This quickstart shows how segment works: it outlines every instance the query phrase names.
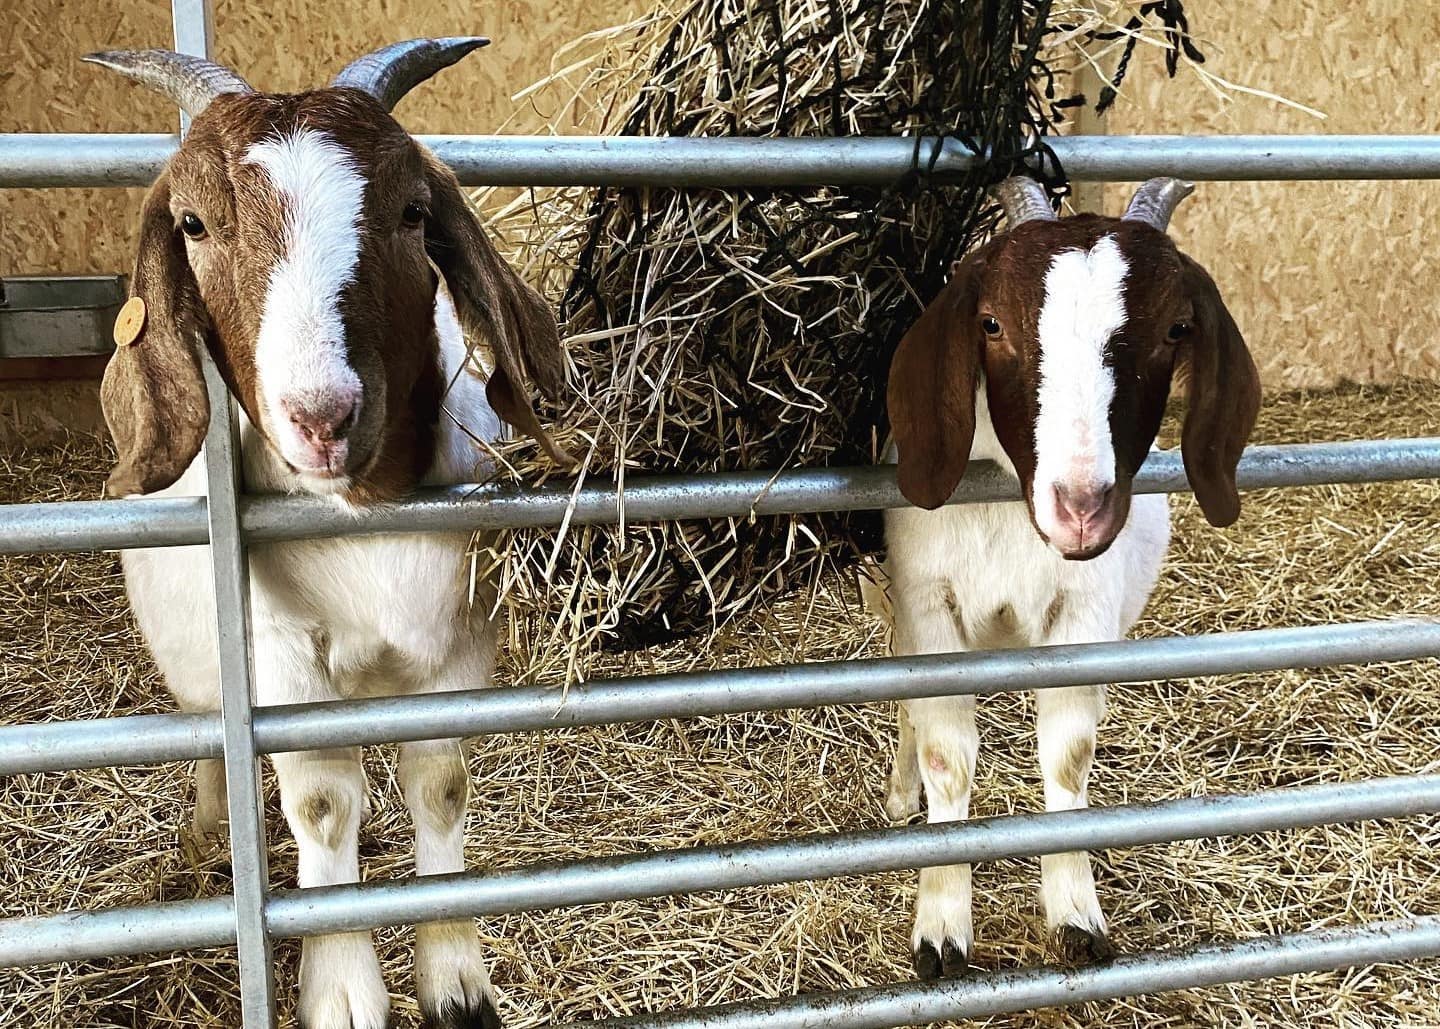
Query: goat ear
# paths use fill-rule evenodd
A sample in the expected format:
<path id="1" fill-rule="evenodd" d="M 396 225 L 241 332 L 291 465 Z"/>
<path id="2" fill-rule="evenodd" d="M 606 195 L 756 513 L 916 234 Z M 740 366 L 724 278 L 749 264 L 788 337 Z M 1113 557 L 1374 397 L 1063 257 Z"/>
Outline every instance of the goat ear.
<path id="1" fill-rule="evenodd" d="M 1260 384 L 1257 370 L 1242 336 L 1210 275 L 1196 262 L 1182 254 L 1184 285 L 1195 309 L 1191 337 L 1182 344 L 1180 360 L 1188 365 L 1189 381 L 1188 406 L 1182 430 L 1182 454 L 1190 484 L 1206 518 L 1215 527 L 1232 525 L 1241 513 L 1235 478 L 1236 468 L 1258 414 L 1260 402 Z"/>
<path id="2" fill-rule="evenodd" d="M 949 499 L 965 473 L 976 427 L 974 404 L 978 381 L 982 339 L 977 320 L 980 256 L 974 255 L 952 267 L 951 279 L 900 342 L 890 368 L 887 396 L 888 410 L 899 459 L 898 479 L 901 492 L 912 504 L 925 509 L 937 509 Z"/>
<path id="3" fill-rule="evenodd" d="M 468 204 L 453 173 L 432 154 L 422 149 L 432 205 L 425 229 L 427 254 L 443 275 L 464 329 L 484 337 L 493 348 L 496 363 L 487 385 L 487 395 L 494 410 L 505 421 L 534 438 L 553 459 L 567 467 L 575 463 L 544 431 L 526 393 L 527 378 L 548 398 L 556 397 L 564 383 L 564 362 L 556 321 L 548 305 L 498 254 Z"/>
<path id="4" fill-rule="evenodd" d="M 144 303 L 138 335 L 126 345 L 119 345 L 107 365 L 101 388 L 102 409 L 117 449 L 118 461 L 106 482 L 105 495 L 117 497 L 154 492 L 172 485 L 199 453 L 209 424 L 209 408 L 197 350 L 209 321 L 186 255 L 185 244 L 171 214 L 168 176 L 163 174 L 147 195 L 143 209 L 139 247 L 130 292 Z"/>

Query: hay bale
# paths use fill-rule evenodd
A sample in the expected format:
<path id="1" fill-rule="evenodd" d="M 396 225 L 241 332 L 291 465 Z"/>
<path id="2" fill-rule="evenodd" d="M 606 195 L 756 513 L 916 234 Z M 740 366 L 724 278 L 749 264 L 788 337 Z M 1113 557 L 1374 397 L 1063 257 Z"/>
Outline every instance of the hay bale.
<path id="1" fill-rule="evenodd" d="M 571 190 L 511 206 L 495 223 L 525 241 L 515 252 L 531 277 L 562 283 L 577 396 L 552 417 L 570 451 L 585 456 L 585 475 L 755 470 L 874 462 L 887 432 L 883 393 L 891 354 L 904 332 L 943 283 L 948 265 L 991 231 L 997 214 L 983 188 L 1038 155 L 1068 103 L 1051 67 L 1068 67 L 1097 34 L 1122 25 L 1121 47 L 1144 27 L 1135 5 L 837 0 L 728 0 L 690 4 L 648 22 L 628 54 L 593 63 L 615 71 L 586 77 L 585 88 L 613 103 L 618 83 L 641 83 L 622 117 L 610 116 L 619 134 L 654 136 L 955 136 L 993 159 L 959 181 L 937 186 L 925 174 L 931 154 L 917 144 L 912 171 L 888 186 L 869 188 Z M 737 614 L 850 562 L 879 543 L 879 514 L 863 513 L 571 529 L 561 535 L 526 531 L 514 537 L 503 575 L 512 610 L 530 612 L 548 628 L 537 651 L 553 642 L 570 655 L 598 644 L 626 648 L 652 645 L 720 628 Z M 542 471 L 521 449 L 511 459 L 524 474 Z M 1052 160 L 1044 164 L 1057 191 L 1064 178 Z"/>

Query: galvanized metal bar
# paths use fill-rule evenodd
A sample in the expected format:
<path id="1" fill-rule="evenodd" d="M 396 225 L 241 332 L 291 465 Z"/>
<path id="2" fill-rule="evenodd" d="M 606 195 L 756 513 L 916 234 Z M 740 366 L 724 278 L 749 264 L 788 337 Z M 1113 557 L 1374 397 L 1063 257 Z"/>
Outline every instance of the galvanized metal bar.
<path id="1" fill-rule="evenodd" d="M 437 152 L 468 186 L 642 185 L 708 187 L 890 184 L 920 167 L 940 183 L 971 169 L 976 157 L 955 139 L 890 137 L 724 138 L 580 136 L 548 137 L 464 135 L 421 136 L 417 137 Z M 1068 175 L 1076 181 L 1136 181 L 1164 173 L 1199 180 L 1424 179 L 1440 177 L 1440 137 L 1429 135 L 1074 136 L 1048 139 Z M 179 144 L 175 136 L 155 135 L 0 133 L 0 187 L 147 186 Z"/>
<path id="2" fill-rule="evenodd" d="M 1409 660 L 1440 655 L 1440 621 L 1385 620 L 1356 623 L 1076 645 L 715 670 L 571 684 L 565 691 L 542 687 L 515 687 L 262 708 L 256 715 L 256 740 L 265 753 L 396 741 L 517 732 L 729 713 L 960 695 L 982 695 L 1065 686 L 1133 682 L 1291 668 Z"/>
<path id="3" fill-rule="evenodd" d="M 200 900 L 186 900 L 104 910 L 84 910 L 0 920 L 0 969 L 69 961 L 82 961 L 117 956 L 235 946 L 236 924 L 234 898 L 228 895 Z"/>
<path id="4" fill-rule="evenodd" d="M 1382 779 L 1331 786 L 1307 787 L 1074 811 L 1013 815 L 959 822 L 670 851 L 505 870 L 422 877 L 275 893 L 268 910 L 268 923 L 275 936 L 295 936 L 467 916 L 482 916 L 963 863 L 974 863 L 1076 850 L 1098 850 L 1379 818 L 1401 817 L 1440 810 L 1440 774 Z"/>
<path id="5" fill-rule="evenodd" d="M 409 500 L 359 511 L 341 511 L 324 498 L 264 496 L 241 498 L 242 528 L 249 544 L 292 539 L 403 532 L 461 531 L 558 525 L 573 506 L 571 524 L 613 524 L 620 519 L 620 494 L 613 482 L 591 481 L 578 491 L 568 480 L 535 488 L 477 484 L 422 490 Z M 746 517 L 822 511 L 885 509 L 907 506 L 890 466 L 850 467 L 627 478 L 624 493 L 627 523 L 709 517 Z M 170 498 L 0 506 L 0 553 L 32 553 L 203 544 L 207 538 L 204 498 Z M 1440 438 L 1255 446 L 1246 450 L 1236 479 L 1242 489 L 1440 478 Z M 990 462 L 974 461 L 950 503 L 976 503 L 1019 499 L 1018 484 Z M 1135 481 L 1135 493 L 1181 492 L 1189 488 L 1179 452 L 1152 452 Z"/>
<path id="6" fill-rule="evenodd" d="M 211 0 L 171 0 L 173 32 L 176 52 L 208 58 L 212 55 L 214 35 L 214 22 Z M 182 135 L 189 130 L 190 114 L 180 111 L 180 130 Z"/>
<path id="7" fill-rule="evenodd" d="M 272 1029 L 276 1026 L 274 965 L 270 937 L 265 928 L 265 907 L 269 886 L 265 827 L 260 784 L 260 762 L 254 738 L 251 661 L 249 568 L 239 523 L 240 458 L 231 398 L 218 368 L 207 352 L 201 354 L 211 409 L 211 422 L 205 445 L 210 545 L 214 586 L 221 696 L 221 724 L 226 777 L 233 886 L 233 912 L 238 954 L 243 1029 Z"/>
<path id="8" fill-rule="evenodd" d="M 979 695 L 1082 684 L 1134 682 L 1296 667 L 1403 661 L 1440 654 L 1440 621 L 1379 620 L 1356 623 L 1063 646 L 706 671 L 572 684 L 565 691 L 544 687 L 515 687 L 258 708 L 252 718 L 256 746 L 262 753 L 384 743 L 462 735 L 471 736 L 773 709 L 800 708 L 948 695 Z M 81 723 L 0 727 L 0 774 L 107 766 L 123 757 L 134 764 L 214 755 L 218 727 L 201 716 L 155 715 Z M 102 739 L 112 721 L 151 742 L 128 738 L 107 753 Z"/>
<path id="9" fill-rule="evenodd" d="M 214 714 L 175 713 L 0 726 L 0 776 L 92 768 L 140 766 L 223 756 L 223 736 L 219 718 Z"/>
<path id="10" fill-rule="evenodd" d="M 0 133 L 0 188 L 127 187 L 142 187 L 152 184 L 180 143 L 175 134 L 133 133 Z"/>
<path id="11" fill-rule="evenodd" d="M 204 449 L 207 478 L 207 517 L 215 607 L 224 768 L 226 776 L 233 889 L 231 900 L 237 948 L 242 1029 L 276 1029 L 275 971 L 270 938 L 265 926 L 265 905 L 268 894 L 268 863 L 259 762 L 253 736 L 252 709 L 249 566 L 240 524 L 241 462 L 232 400 L 217 365 L 198 340 L 211 416 Z M 211 0 L 171 0 L 176 52 L 210 58 L 215 28 Z M 190 116 L 181 111 L 181 135 L 189 130 Z"/>
<path id="12" fill-rule="evenodd" d="M 204 497 L 187 497 L 0 505 L 0 553 L 71 553 L 87 551 L 205 544 L 208 538 L 208 516 Z"/>
<path id="13" fill-rule="evenodd" d="M 1121 957 L 1109 964 L 1071 970 L 1050 966 L 930 983 L 908 983 L 589 1022 L 566 1023 L 617 1029 L 825 1029 L 842 1025 L 848 1029 L 874 1029 L 981 1019 L 996 1015 L 1227 983 L 1422 959 L 1440 955 L 1440 916 L 1423 916 L 1343 928 L 1320 930 Z"/>
<path id="14" fill-rule="evenodd" d="M 490 915 L 899 870 L 941 864 L 981 862 L 1077 849 L 1098 850 L 1352 821 L 1400 817 L 1440 810 L 1440 775 L 1422 775 L 1073 811 L 1014 815 L 941 824 L 855 832 L 524 866 L 513 869 L 275 892 L 267 906 L 267 923 L 275 937 L 296 936 L 456 917 Z M 77 912 L 0 922 L 0 967 L 175 949 L 175 921 L 184 917 L 186 947 L 222 946 L 234 939 L 234 924 L 227 921 L 229 897 L 212 900 L 147 905 L 96 913 Z M 87 926 L 96 926 L 94 940 L 86 935 Z"/>

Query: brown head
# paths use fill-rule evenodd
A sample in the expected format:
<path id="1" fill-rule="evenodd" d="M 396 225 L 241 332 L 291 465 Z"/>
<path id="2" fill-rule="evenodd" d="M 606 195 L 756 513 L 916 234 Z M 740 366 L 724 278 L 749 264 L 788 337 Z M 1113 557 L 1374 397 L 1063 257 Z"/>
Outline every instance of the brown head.
<path id="1" fill-rule="evenodd" d="M 1153 179 L 1141 186 L 1121 219 L 1085 214 L 1058 220 L 1038 182 L 1016 177 L 996 187 L 1007 214 L 1007 230 L 952 267 L 952 278 L 900 343 L 891 368 L 887 400 L 898 453 L 900 490 L 915 505 L 932 510 L 946 502 L 960 482 L 975 442 L 977 392 L 982 388 L 999 447 L 1021 481 L 1030 516 L 1039 534 L 1066 558 L 1088 559 L 1106 551 L 1128 518 L 1132 480 L 1154 441 L 1177 369 L 1188 370 L 1189 403 L 1182 434 L 1183 457 L 1191 485 L 1208 520 L 1217 527 L 1232 524 L 1240 514 L 1234 471 L 1259 409 L 1260 386 L 1252 358 L 1210 275 L 1176 247 L 1166 234 L 1170 215 L 1192 187 L 1173 179 Z"/>
<path id="2" fill-rule="evenodd" d="M 442 397 L 434 318 L 439 269 L 465 328 L 492 344 L 497 364 L 486 391 L 498 415 L 550 446 L 527 399 L 527 380 L 552 396 L 563 381 L 562 357 L 555 321 L 546 303 L 500 259 L 466 202 L 453 174 L 391 118 L 390 109 L 410 88 L 487 42 L 479 37 L 397 43 L 353 62 L 325 89 L 288 95 L 257 93 L 233 72 L 201 59 L 163 51 L 109 52 L 86 57 L 155 88 L 192 114 L 191 130 L 146 198 L 132 292 L 146 303 L 145 329 L 135 344 L 118 349 L 106 373 L 101 395 L 120 457 L 106 488 L 111 495 L 151 492 L 173 484 L 199 450 L 209 417 L 196 347 L 206 344 L 252 423 L 308 489 L 361 501 L 396 498 L 414 485 L 430 464 Z"/>

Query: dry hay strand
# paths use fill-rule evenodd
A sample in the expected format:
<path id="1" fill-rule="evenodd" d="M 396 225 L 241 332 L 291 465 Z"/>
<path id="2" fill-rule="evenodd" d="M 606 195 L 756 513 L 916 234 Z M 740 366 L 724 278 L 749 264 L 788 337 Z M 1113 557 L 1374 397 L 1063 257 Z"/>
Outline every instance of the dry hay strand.
<path id="1" fill-rule="evenodd" d="M 601 110 L 565 108 L 567 118 L 600 114 L 604 127 L 622 135 L 706 137 L 917 136 L 913 170 L 886 187 L 563 190 L 515 198 L 492 219 L 527 278 L 561 293 L 575 393 L 550 414 L 562 444 L 583 460 L 583 476 L 626 478 L 635 474 L 771 469 L 875 462 L 887 431 L 883 396 L 890 355 L 955 260 L 992 229 L 998 213 L 983 189 L 1030 157 L 1044 161 L 1044 141 L 1068 103 L 1050 69 L 1069 66 L 1102 28 L 1119 25 L 1104 47 L 1167 42 L 1164 29 L 1139 19 L 1138 5 L 841 0 L 730 0 L 665 9 L 643 22 L 638 36 L 605 36 L 606 60 L 564 59 Z M 735 616 L 796 589 L 812 589 L 826 571 L 845 566 L 878 543 L 879 516 L 869 512 L 519 532 L 485 562 L 502 568 L 503 594 L 517 618 L 511 645 L 530 648 L 530 664 L 566 678 L 595 644 L 627 648 L 720 631 Z M 957 181 L 939 186 L 926 174 L 932 155 L 917 137 L 954 136 L 992 159 Z M 506 452 L 514 471 L 529 479 L 546 470 L 524 443 Z"/>
<path id="2" fill-rule="evenodd" d="M 891 705 L 753 714 L 527 734 L 478 742 L 466 857 L 477 868 L 879 826 L 894 728 Z M 914 876 L 896 873 L 490 918 L 480 923 L 509 1027 L 909 980 L 908 935 Z M 1099 805 L 1436 770 L 1440 665 L 1428 661 L 1391 666 L 1281 672 L 1128 685 L 1113 690 L 1091 789 Z M 1439 483 L 1419 482 L 1248 492 L 1242 522 L 1224 533 L 1208 527 L 1188 496 L 1175 498 L 1175 539 L 1165 574 L 1136 636 L 1154 636 L 1440 613 Z M 1440 911 L 1440 821 L 1431 816 L 1121 850 L 1097 855 L 1097 881 L 1117 943 L 1125 952 Z M 218 895 L 230 887 L 222 862 L 191 866 L 176 841 L 193 796 L 187 768 L 168 766 L 11 777 L 0 785 L 0 916 Z M 127 615 L 113 554 L 0 558 L 0 618 L 9 645 L 0 669 L 0 719 L 8 723 L 102 717 L 171 707 Z M 1210 988 L 987 1020 L 1003 1027 L 1339 1027 L 1440 1025 L 1440 965 L 1434 961 Z M 76 963 L 0 973 L 0 1025 L 53 1029 L 232 1027 L 239 1022 L 233 953 L 210 952 Z M 687 642 L 643 652 L 591 655 L 579 670 L 589 676 L 883 655 L 882 628 L 858 607 L 852 582 L 829 575 L 814 590 L 738 619 L 708 653 Z M 1257 443 L 1425 435 L 1440 421 L 1440 387 L 1421 383 L 1271 398 L 1262 412 Z M 980 703 L 982 746 L 973 813 L 982 816 L 1043 808 L 1029 697 L 990 697 Z M 1036 861 L 1006 861 L 975 868 L 978 959 L 1002 970 L 1045 960 Z M 108 448 L 92 437 L 64 445 L 0 458 L 0 501 L 91 499 L 108 469 Z M 368 880 L 411 873 L 410 832 L 389 748 L 372 748 L 366 757 L 377 811 L 361 830 L 361 865 Z M 377 933 L 401 1029 L 415 1029 L 408 929 Z M 267 778 L 272 882 L 293 883 L 295 853 Z M 280 942 L 281 1010 L 291 1025 L 297 944 Z M 501 654 L 501 683 L 525 676 L 524 651 Z"/>

